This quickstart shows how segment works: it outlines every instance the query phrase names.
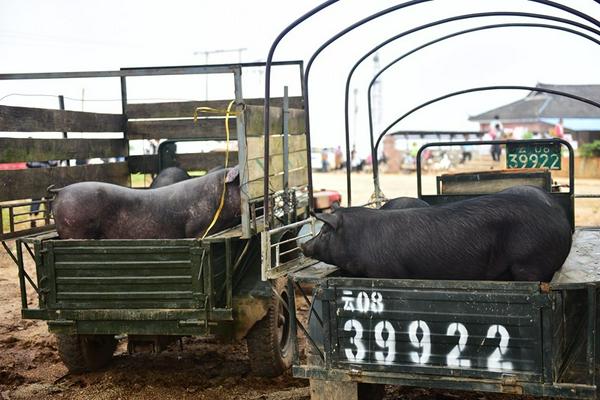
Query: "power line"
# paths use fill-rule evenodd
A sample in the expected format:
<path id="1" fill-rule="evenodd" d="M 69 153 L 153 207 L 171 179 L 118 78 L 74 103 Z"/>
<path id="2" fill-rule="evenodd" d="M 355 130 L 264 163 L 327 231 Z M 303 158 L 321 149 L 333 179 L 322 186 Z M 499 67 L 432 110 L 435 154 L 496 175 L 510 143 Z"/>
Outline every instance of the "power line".
<path id="1" fill-rule="evenodd" d="M 203 54 L 205 58 L 205 64 L 208 65 L 209 57 L 212 54 L 217 54 L 237 52 L 238 56 L 239 63 L 243 62 L 242 61 L 242 53 L 248 49 L 246 48 L 237 48 L 233 49 L 220 49 L 205 51 L 194 51 L 192 55 L 198 55 Z M 205 99 L 208 100 L 208 73 L 205 76 Z"/>

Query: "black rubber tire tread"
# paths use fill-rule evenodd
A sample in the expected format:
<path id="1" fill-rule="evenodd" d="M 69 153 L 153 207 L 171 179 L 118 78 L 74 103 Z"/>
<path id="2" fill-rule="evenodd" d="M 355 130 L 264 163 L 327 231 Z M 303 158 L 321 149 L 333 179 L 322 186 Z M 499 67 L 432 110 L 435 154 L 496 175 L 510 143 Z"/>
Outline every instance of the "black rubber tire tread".
<path id="1" fill-rule="evenodd" d="M 380 384 L 376 384 L 358 383 L 357 391 L 358 393 L 358 400 L 383 400 L 385 396 L 385 385 Z"/>
<path id="2" fill-rule="evenodd" d="M 283 355 L 281 350 L 278 335 L 278 320 L 279 298 L 273 294 L 270 302 L 269 309 L 266 316 L 252 327 L 246 337 L 251 370 L 254 375 L 265 377 L 275 377 L 280 375 L 291 367 L 293 353 L 291 337 L 291 330 L 288 335 L 290 336 L 287 342 L 287 351 Z M 285 278 L 279 278 L 273 282 L 273 286 L 280 295 L 287 292 L 286 282 Z"/>
<path id="3" fill-rule="evenodd" d="M 60 358 L 71 373 L 86 372 L 94 371 L 105 367 L 111 360 L 117 345 L 117 341 L 113 335 L 91 335 L 87 336 L 77 335 L 57 334 L 58 349 Z"/>

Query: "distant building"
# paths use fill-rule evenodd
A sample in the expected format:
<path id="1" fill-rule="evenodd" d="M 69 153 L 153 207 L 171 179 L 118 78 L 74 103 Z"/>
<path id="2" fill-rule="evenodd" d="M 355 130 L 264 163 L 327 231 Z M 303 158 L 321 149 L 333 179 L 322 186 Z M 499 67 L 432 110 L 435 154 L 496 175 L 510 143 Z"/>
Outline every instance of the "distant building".
<path id="1" fill-rule="evenodd" d="M 491 119 L 498 116 L 503 125 L 505 130 L 537 132 L 541 134 L 552 131 L 557 122 L 562 118 L 565 133 L 570 134 L 579 144 L 586 143 L 596 140 L 600 140 L 600 108 L 567 97 L 539 91 L 532 91 L 525 98 L 469 118 L 470 121 L 478 122 L 482 132 L 488 132 Z M 600 103 L 600 85 L 555 85 L 538 83 L 536 87 L 544 89 L 550 89 L 565 92 L 595 101 Z"/>

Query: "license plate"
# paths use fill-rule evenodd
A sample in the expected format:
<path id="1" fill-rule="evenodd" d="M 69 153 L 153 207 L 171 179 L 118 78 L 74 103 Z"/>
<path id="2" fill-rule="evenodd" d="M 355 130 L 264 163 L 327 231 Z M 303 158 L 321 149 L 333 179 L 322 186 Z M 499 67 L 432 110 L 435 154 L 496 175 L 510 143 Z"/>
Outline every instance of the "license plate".
<path id="1" fill-rule="evenodd" d="M 336 292 L 336 327 L 332 342 L 337 344 L 334 357 L 340 364 L 351 365 L 361 364 L 361 369 L 379 369 L 384 366 L 403 368 L 410 367 L 413 372 L 419 369 L 445 371 L 449 369 L 462 369 L 466 375 L 480 373 L 485 370 L 500 373 L 530 372 L 537 373 L 541 371 L 539 319 L 532 307 L 521 302 L 517 307 L 502 297 L 492 299 L 486 292 L 447 292 L 444 301 L 440 301 L 439 292 L 427 290 L 419 291 L 398 289 L 390 290 L 356 290 L 349 288 Z M 480 314 L 484 307 L 490 314 Z M 524 301 L 524 297 L 517 295 L 518 301 Z"/>
<path id="2" fill-rule="evenodd" d="M 558 143 L 508 143 L 506 146 L 507 153 L 506 162 L 506 167 L 510 169 L 525 168 L 545 168 L 559 170 L 561 169 L 561 145 Z"/>

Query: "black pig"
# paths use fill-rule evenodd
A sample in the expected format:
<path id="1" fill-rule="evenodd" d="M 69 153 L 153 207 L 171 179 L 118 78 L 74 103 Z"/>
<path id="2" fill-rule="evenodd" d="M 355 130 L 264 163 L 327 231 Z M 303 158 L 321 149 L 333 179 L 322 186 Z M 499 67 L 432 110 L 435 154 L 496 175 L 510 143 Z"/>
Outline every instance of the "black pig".
<path id="1" fill-rule="evenodd" d="M 304 255 L 338 266 L 344 275 L 356 277 L 426 279 L 549 281 L 565 260 L 571 248 L 571 227 L 565 212 L 551 196 L 541 189 L 531 186 L 516 186 L 497 193 L 438 206 L 399 210 L 377 210 L 357 207 L 338 209 L 332 214 L 321 214 L 317 217 L 325 223 L 317 236 L 302 245 Z"/>
<path id="2" fill-rule="evenodd" d="M 177 167 L 168 167 L 161 171 L 155 178 L 150 186 L 151 189 L 156 188 L 167 186 L 178 182 L 186 180 L 192 178 L 186 171 L 181 168 Z"/>
<path id="3" fill-rule="evenodd" d="M 201 177 L 190 179 L 157 189 L 133 189 L 101 182 L 81 182 L 67 186 L 58 193 L 53 209 L 57 232 L 62 239 L 150 239 L 173 238 L 191 238 L 203 235 L 214 217 L 220 203 L 224 179 L 227 181 L 224 207 L 211 233 L 219 231 L 239 224 L 241 211 L 240 202 L 239 171 L 236 167 L 217 171 Z"/>
<path id="4" fill-rule="evenodd" d="M 428 203 L 422 200 L 416 198 L 406 197 L 398 197 L 388 201 L 382 206 L 378 209 L 383 210 L 404 209 L 425 207 L 429 207 Z"/>

